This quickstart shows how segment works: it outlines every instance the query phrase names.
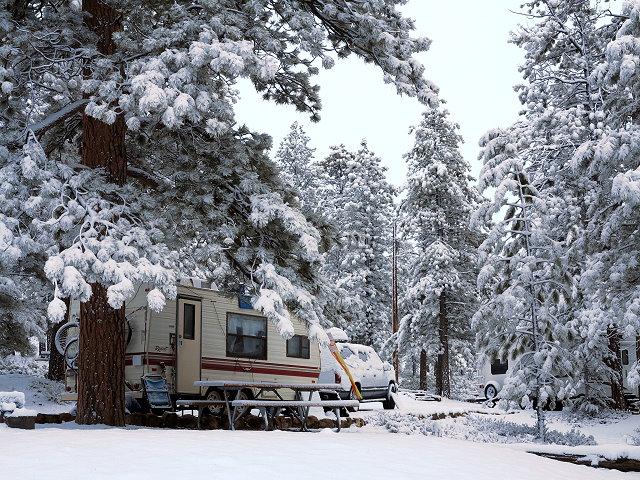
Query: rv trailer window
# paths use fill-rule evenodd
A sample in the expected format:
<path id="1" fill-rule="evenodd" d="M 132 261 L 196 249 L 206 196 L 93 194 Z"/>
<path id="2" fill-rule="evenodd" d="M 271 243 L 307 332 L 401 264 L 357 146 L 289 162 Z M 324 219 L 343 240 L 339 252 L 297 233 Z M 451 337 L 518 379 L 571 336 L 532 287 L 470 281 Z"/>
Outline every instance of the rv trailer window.
<path id="1" fill-rule="evenodd" d="M 228 313 L 227 320 L 226 355 L 232 357 L 242 357 L 260 359 L 266 360 L 267 356 L 266 327 L 266 318 L 262 317 L 232 313 Z"/>
<path id="2" fill-rule="evenodd" d="M 300 335 L 296 335 L 287 341 L 287 357 L 292 357 L 310 359 L 310 343 L 308 338 Z"/>
<path id="3" fill-rule="evenodd" d="M 499 360 L 501 359 L 494 359 L 491 364 L 491 374 L 493 375 L 506 374 L 508 369 L 508 360 L 505 360 L 504 363 Z"/>
<path id="4" fill-rule="evenodd" d="M 625 366 L 629 365 L 629 353 L 627 349 L 621 351 L 622 361 L 622 365 L 626 365 Z"/>
<path id="5" fill-rule="evenodd" d="M 195 339 L 195 305 L 186 303 L 184 305 L 184 318 L 183 339 Z"/>

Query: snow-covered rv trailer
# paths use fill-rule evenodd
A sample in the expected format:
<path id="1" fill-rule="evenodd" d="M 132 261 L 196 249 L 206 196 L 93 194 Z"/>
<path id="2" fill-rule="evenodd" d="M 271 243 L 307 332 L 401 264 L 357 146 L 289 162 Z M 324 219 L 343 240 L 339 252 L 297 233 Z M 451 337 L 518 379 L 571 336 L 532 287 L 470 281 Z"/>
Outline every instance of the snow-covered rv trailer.
<path id="1" fill-rule="evenodd" d="M 509 360 L 504 360 L 483 356 L 482 363 L 480 370 L 480 376 L 481 382 L 478 386 L 480 395 L 484 395 L 485 399 L 491 399 L 497 396 L 500 391 L 509 372 L 510 364 Z M 630 392 L 631 388 L 628 383 L 628 376 L 630 369 L 637 360 L 637 348 L 635 338 L 622 338 L 620 345 L 620 360 L 622 365 L 623 375 L 623 387 Z"/>
<path id="2" fill-rule="evenodd" d="M 175 398 L 208 397 L 214 399 L 221 393 L 194 386 L 194 382 L 200 380 L 229 380 L 295 383 L 315 383 L 320 375 L 320 359 L 318 343 L 308 340 L 306 323 L 292 318 L 295 334 L 289 341 L 282 338 L 271 321 L 250 306 L 243 297 L 200 287 L 198 282 L 189 280 L 177 286 L 177 299 L 167 301 L 165 308 L 159 313 L 148 308 L 146 296 L 150 286 L 141 285 L 133 298 L 126 303 L 127 330 L 124 334 L 128 340 L 125 355 L 125 377 L 132 396 L 142 398 L 141 377 L 145 374 L 161 374 L 166 378 L 170 394 Z M 249 396 L 255 392 L 242 392 Z"/>

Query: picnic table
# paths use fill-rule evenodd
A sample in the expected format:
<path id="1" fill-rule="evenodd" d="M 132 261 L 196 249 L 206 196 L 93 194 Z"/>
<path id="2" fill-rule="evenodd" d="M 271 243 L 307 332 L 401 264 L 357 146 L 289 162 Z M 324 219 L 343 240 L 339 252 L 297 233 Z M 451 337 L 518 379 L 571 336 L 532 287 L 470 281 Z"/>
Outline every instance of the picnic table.
<path id="1" fill-rule="evenodd" d="M 178 404 L 198 406 L 200 416 L 204 407 L 216 403 L 223 403 L 226 407 L 230 428 L 235 430 L 235 423 L 241 415 L 237 412 L 252 407 L 258 408 L 265 419 L 265 424 L 268 429 L 268 420 L 284 409 L 288 409 L 301 421 L 302 429 L 306 431 L 306 423 L 311 406 L 323 406 L 334 409 L 355 406 L 352 401 L 312 401 L 313 392 L 322 392 L 327 391 L 334 392 L 342 389 L 340 384 L 307 383 L 303 384 L 298 383 L 263 382 L 247 381 L 202 380 L 193 382 L 195 386 L 204 387 L 213 387 L 223 392 L 223 400 L 218 402 L 206 400 L 179 401 Z M 240 400 L 240 392 L 245 389 L 257 390 L 253 400 Z M 294 400 L 285 400 L 282 395 L 283 390 L 292 390 L 294 394 Z M 265 392 L 272 392 L 278 398 L 273 400 L 260 399 Z M 302 398 L 305 392 L 309 394 L 307 399 Z"/>

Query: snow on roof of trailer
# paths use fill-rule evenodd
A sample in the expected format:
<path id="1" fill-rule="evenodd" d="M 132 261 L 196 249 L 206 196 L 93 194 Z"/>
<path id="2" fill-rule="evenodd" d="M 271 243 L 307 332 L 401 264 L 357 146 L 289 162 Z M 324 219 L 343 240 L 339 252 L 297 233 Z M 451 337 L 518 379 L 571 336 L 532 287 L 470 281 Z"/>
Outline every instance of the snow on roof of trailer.
<path id="1" fill-rule="evenodd" d="M 327 334 L 330 334 L 336 342 L 349 342 L 350 339 L 344 330 L 341 329 L 337 327 L 332 327 L 330 328 L 325 330 Z"/>
<path id="2" fill-rule="evenodd" d="M 193 277 L 182 277 L 178 282 L 179 285 L 183 286 L 199 288 L 217 290 L 217 285 L 209 280 Z"/>

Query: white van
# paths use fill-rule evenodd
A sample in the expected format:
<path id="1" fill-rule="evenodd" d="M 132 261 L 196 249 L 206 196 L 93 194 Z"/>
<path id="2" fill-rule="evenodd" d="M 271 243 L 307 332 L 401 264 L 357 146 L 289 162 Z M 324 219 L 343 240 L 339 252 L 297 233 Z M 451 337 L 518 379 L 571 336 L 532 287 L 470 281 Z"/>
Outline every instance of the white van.
<path id="1" fill-rule="evenodd" d="M 362 396 L 361 402 L 382 402 L 385 409 L 395 409 L 395 401 L 392 395 L 397 392 L 397 386 L 395 382 L 395 371 L 390 363 L 382 361 L 374 349 L 368 346 L 346 342 L 347 337 L 342 330 L 334 328 L 329 330 L 337 341 L 336 345 L 350 372 L 358 389 Z M 339 394 L 342 399 L 355 399 L 351 384 L 346 373 L 333 356 L 327 347 L 320 347 L 321 361 L 321 371 L 319 383 L 340 383 L 343 389 Z"/>

